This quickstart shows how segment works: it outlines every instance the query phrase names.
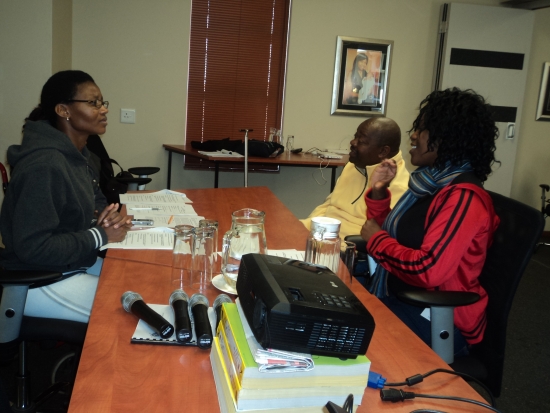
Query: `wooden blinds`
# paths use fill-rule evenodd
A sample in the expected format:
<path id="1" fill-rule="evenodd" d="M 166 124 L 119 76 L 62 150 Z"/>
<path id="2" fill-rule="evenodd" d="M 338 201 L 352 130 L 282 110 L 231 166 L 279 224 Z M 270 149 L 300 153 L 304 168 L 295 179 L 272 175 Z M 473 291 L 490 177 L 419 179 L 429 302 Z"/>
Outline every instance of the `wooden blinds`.
<path id="1" fill-rule="evenodd" d="M 281 126 L 286 59 L 289 0 L 192 0 L 188 93 L 186 143 L 226 138 L 243 139 L 244 135 L 239 129 L 255 129 L 248 137 L 264 141 L 269 134 L 269 128 Z"/>

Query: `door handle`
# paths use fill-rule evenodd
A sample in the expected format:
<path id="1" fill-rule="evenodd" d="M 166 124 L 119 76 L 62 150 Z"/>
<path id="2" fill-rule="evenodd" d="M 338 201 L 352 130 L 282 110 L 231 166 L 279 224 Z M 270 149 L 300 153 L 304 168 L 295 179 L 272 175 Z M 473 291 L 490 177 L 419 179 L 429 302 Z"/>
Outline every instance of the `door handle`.
<path id="1" fill-rule="evenodd" d="M 513 139 L 515 135 L 515 123 L 508 123 L 506 130 L 506 134 L 505 139 Z"/>

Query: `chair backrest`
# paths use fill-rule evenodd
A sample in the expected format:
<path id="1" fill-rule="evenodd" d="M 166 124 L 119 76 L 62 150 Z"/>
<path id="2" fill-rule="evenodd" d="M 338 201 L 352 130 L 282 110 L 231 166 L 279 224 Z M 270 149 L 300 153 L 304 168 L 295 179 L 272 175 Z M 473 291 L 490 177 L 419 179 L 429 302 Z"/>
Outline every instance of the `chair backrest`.
<path id="1" fill-rule="evenodd" d="M 2 163 L 0 163 L 0 172 L 2 180 L 2 186 L 4 193 L 6 193 L 8 185 L 8 177 L 6 169 Z"/>
<path id="2" fill-rule="evenodd" d="M 116 161 L 110 158 L 105 148 L 101 139 L 98 135 L 89 135 L 86 146 L 92 155 L 92 159 L 97 165 L 99 169 L 100 187 L 108 202 L 111 203 L 120 203 L 119 195 L 127 192 L 128 185 L 116 179 L 113 167 L 113 163 L 119 166 L 120 170 L 119 175 L 122 174 L 128 178 L 132 178 L 132 175 L 128 172 L 124 171 Z"/>
<path id="3" fill-rule="evenodd" d="M 487 310 L 487 327 L 483 341 L 472 349 L 472 355 L 476 356 L 486 367 L 488 375 L 487 384 L 495 396 L 500 395 L 504 360 L 508 317 L 518 285 L 544 227 L 544 220 L 540 211 L 510 198 L 488 191 L 492 199 L 497 214 L 501 221 L 499 226 L 494 235 L 493 243 L 488 251 L 486 262 L 479 278 L 481 284 L 488 294 L 489 299 Z"/>

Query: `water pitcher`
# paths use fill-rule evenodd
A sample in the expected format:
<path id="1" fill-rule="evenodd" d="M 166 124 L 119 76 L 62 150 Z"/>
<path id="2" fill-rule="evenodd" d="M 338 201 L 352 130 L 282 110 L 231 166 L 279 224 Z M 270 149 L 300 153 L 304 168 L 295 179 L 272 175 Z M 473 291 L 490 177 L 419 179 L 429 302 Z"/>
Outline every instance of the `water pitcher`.
<path id="1" fill-rule="evenodd" d="M 235 288 L 241 259 L 242 255 L 249 253 L 267 254 L 267 247 L 264 226 L 264 222 L 265 212 L 247 208 L 236 211 L 232 213 L 232 228 L 223 236 L 222 253 L 222 273 L 225 280 L 228 285 Z"/>
<path id="2" fill-rule="evenodd" d="M 316 217 L 311 219 L 311 230 L 306 243 L 305 258 L 305 262 L 326 266 L 335 273 L 337 273 L 340 261 L 340 254 L 341 242 L 339 237 L 340 221 L 332 218 L 324 217 Z"/>

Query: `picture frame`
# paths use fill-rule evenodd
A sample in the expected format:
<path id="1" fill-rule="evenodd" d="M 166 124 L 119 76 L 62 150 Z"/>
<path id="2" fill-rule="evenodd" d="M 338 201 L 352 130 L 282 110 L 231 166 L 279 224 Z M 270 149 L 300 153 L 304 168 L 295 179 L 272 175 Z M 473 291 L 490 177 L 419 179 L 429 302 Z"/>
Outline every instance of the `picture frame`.
<path id="1" fill-rule="evenodd" d="M 550 121 L 550 82 L 549 78 L 550 72 L 550 62 L 545 62 L 543 67 L 543 71 L 540 90 L 537 108 L 536 120 Z"/>
<path id="2" fill-rule="evenodd" d="M 331 109 L 331 115 L 341 115 L 369 117 L 386 115 L 392 53 L 393 53 L 393 41 L 374 39 L 338 36 L 337 41 Z"/>

